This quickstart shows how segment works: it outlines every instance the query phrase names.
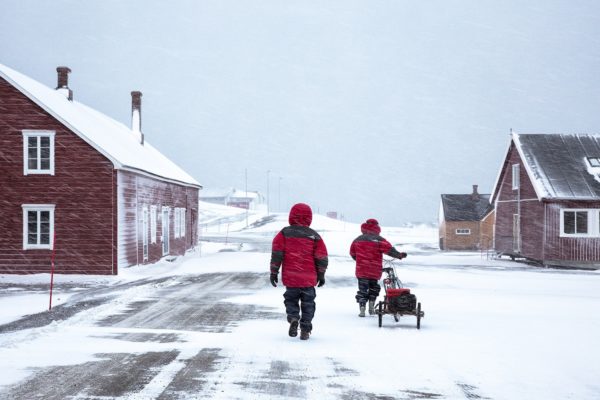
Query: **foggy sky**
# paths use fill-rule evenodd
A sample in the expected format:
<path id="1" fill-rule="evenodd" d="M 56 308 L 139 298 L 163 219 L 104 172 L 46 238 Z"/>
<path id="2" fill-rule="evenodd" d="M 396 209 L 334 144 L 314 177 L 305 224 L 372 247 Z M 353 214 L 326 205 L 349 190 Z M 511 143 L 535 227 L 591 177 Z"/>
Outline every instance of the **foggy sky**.
<path id="1" fill-rule="evenodd" d="M 383 225 L 436 220 L 441 193 L 470 193 L 472 184 L 479 184 L 481 193 L 490 193 L 506 150 L 510 128 L 520 133 L 600 133 L 600 3 L 593 0 L 553 0 L 319 1 L 241 0 L 153 1 L 141 0 L 49 1 L 0 0 L 0 62 L 49 86 L 56 87 L 56 65 L 71 67 L 70 84 L 75 99 L 130 126 L 130 90 L 142 90 L 142 126 L 147 140 L 191 174 L 206 188 L 235 186 L 243 190 L 248 170 L 248 188 L 266 193 L 268 175 L 271 210 L 286 209 L 295 202 L 305 202 L 321 213 L 334 209 L 356 223 L 373 216 Z"/>

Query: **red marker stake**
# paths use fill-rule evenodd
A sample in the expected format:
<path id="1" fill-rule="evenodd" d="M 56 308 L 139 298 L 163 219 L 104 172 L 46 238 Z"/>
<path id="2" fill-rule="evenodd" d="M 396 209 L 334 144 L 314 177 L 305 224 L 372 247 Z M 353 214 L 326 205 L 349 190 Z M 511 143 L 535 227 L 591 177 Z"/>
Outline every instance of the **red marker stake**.
<path id="1" fill-rule="evenodd" d="M 52 300 L 53 282 L 53 278 L 55 266 L 55 237 L 56 235 L 54 231 L 53 236 L 53 244 L 52 248 L 51 265 L 51 275 L 50 290 L 49 311 L 51 310 L 52 306 Z"/>

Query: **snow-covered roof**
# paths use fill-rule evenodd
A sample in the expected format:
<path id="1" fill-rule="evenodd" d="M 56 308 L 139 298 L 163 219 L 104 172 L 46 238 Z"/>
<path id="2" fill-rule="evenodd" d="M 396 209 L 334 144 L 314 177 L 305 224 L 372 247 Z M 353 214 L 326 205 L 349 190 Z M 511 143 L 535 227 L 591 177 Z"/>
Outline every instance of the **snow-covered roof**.
<path id="1" fill-rule="evenodd" d="M 444 218 L 447 221 L 479 221 L 485 216 L 486 216 L 493 207 L 490 203 L 490 194 L 480 194 L 476 196 L 472 194 L 442 194 L 441 196 Z"/>
<path id="2" fill-rule="evenodd" d="M 232 188 L 213 188 L 215 187 L 210 188 L 204 187 L 200 195 L 201 198 L 210 198 L 221 197 L 225 198 L 229 196 L 230 196 L 234 189 Z"/>
<path id="3" fill-rule="evenodd" d="M 145 140 L 143 146 L 140 142 L 140 136 L 125 125 L 99 112 L 76 101 L 69 101 L 65 95 L 5 66 L 0 63 L 0 76 L 88 143 L 112 162 L 116 168 L 149 174 L 160 179 L 176 182 L 197 187 L 202 187 L 196 180 L 151 145 Z"/>
<path id="4" fill-rule="evenodd" d="M 255 191 L 247 191 L 234 188 L 204 188 L 200 194 L 200 198 L 212 198 L 221 197 L 225 198 L 227 197 L 232 198 L 255 199 L 260 199 L 262 195 Z"/>
<path id="5" fill-rule="evenodd" d="M 600 135 L 586 134 L 522 134 L 512 133 L 511 138 L 522 160 L 539 199 L 572 200 L 600 200 L 600 177 L 589 164 L 588 158 L 600 158 Z M 498 189 L 499 179 L 494 187 L 494 194 Z"/>
<path id="6" fill-rule="evenodd" d="M 260 196 L 258 192 L 252 191 L 248 191 L 235 189 L 231 196 L 231 197 L 236 198 L 256 199 L 260 198 Z"/>

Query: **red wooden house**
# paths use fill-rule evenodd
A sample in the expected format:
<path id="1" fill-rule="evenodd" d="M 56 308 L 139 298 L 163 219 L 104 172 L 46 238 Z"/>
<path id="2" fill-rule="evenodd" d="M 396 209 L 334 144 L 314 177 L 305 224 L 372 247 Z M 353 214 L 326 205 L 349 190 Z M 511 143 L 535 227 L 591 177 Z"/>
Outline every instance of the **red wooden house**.
<path id="1" fill-rule="evenodd" d="M 587 268 L 600 268 L 600 135 L 532 134 L 520 134 L 512 133 L 508 150 L 493 191 L 492 198 L 496 211 L 494 242 L 496 251 L 514 257 L 522 257 L 540 262 L 545 265 Z"/>
<path id="2" fill-rule="evenodd" d="M 56 271 L 60 273 L 101 274 L 117 274 L 118 268 L 154 262 L 168 255 L 181 255 L 197 243 L 198 182 L 148 143 L 141 131 L 141 92 L 132 92 L 132 128 L 128 127 L 74 100 L 68 85 L 68 68 L 59 66 L 57 90 L 52 89 L 0 64 L 0 184 L 2 188 L 0 214 L 0 273 L 49 273 L 52 248 L 55 248 Z"/>

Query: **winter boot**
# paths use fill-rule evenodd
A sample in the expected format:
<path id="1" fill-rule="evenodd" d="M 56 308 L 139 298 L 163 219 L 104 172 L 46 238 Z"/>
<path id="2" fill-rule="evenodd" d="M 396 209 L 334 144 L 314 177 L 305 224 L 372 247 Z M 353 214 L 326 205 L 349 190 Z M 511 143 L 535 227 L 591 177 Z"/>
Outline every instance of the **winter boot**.
<path id="1" fill-rule="evenodd" d="M 296 337 L 298 333 L 298 329 L 299 321 L 296 319 L 292 319 L 290 322 L 289 330 L 288 332 L 290 337 Z"/>
<path id="2" fill-rule="evenodd" d="M 360 304 L 359 307 L 360 310 L 359 317 L 365 317 L 365 314 L 366 308 L 364 304 Z"/>
<path id="3" fill-rule="evenodd" d="M 369 300 L 369 306 L 368 311 L 369 315 L 371 315 L 375 314 L 375 300 L 373 299 L 371 300 Z"/>
<path id="4" fill-rule="evenodd" d="M 301 330 L 300 339 L 303 340 L 308 340 L 311 332 L 303 330 Z"/>

